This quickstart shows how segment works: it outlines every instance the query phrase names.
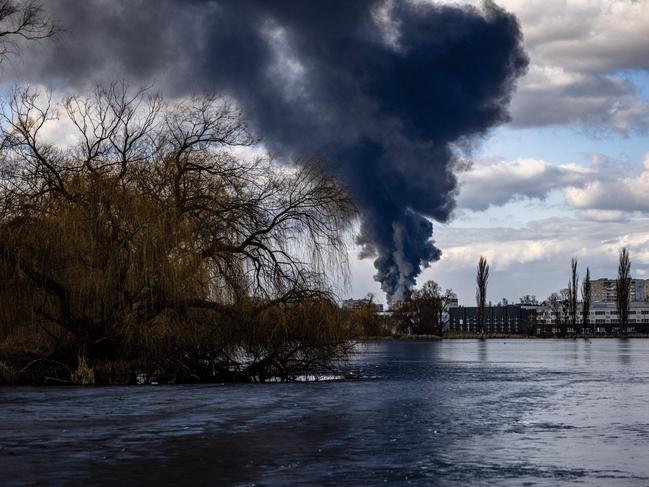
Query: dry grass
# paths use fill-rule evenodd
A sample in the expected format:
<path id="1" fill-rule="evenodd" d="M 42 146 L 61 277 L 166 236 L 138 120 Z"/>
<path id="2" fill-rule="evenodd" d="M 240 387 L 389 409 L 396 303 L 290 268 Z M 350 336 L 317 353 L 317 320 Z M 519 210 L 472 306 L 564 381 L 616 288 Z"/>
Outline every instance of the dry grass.
<path id="1" fill-rule="evenodd" d="M 82 385 L 96 385 L 94 370 L 88 364 L 84 356 L 79 356 L 77 368 L 73 372 L 71 378 L 71 382 L 75 384 Z"/>

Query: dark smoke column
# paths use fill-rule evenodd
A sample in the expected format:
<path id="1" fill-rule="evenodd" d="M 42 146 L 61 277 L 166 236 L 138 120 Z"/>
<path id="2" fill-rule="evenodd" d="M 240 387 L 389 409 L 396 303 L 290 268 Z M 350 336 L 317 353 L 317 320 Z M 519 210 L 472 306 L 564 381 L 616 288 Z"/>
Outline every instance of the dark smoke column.
<path id="1" fill-rule="evenodd" d="M 226 15 L 231 28 L 212 37 L 213 72 L 229 72 L 232 68 L 218 66 L 231 52 L 219 50 L 228 45 L 232 49 L 232 36 L 238 33 L 243 37 L 237 58 L 247 60 L 251 65 L 239 66 L 242 74 L 227 85 L 244 104 L 265 141 L 278 153 L 305 158 L 314 153 L 323 154 L 349 187 L 361 211 L 361 232 L 357 242 L 362 246 L 362 256 L 375 258 L 376 276 L 390 301 L 407 298 L 420 269 L 439 259 L 441 254 L 432 241 L 433 226 L 429 219 L 446 222 L 453 209 L 457 185 L 453 170 L 455 160 L 453 145 L 479 135 L 507 119 L 507 106 L 515 82 L 528 66 L 516 18 L 489 2 L 480 9 L 452 7 L 401 1 L 388 4 L 373 1 L 273 2 L 250 2 Z M 236 19 L 257 19 L 239 26 Z M 249 40 L 259 38 L 256 45 Z"/>
<path id="2" fill-rule="evenodd" d="M 488 129 L 507 120 L 507 106 L 517 78 L 526 70 L 527 62 L 516 18 L 488 1 L 479 8 L 436 5 L 405 0 L 159 0 L 150 4 L 123 0 L 52 0 L 52 5 L 73 42 L 44 56 L 43 72 L 72 84 L 87 78 L 89 58 L 97 75 L 120 73 L 130 81 L 164 83 L 167 90 L 180 95 L 202 90 L 227 93 L 237 100 L 268 147 L 280 157 L 307 158 L 315 154 L 326 157 L 329 169 L 341 176 L 355 198 L 362 214 L 360 242 L 363 257 L 375 258 L 376 276 L 390 301 L 406 298 L 422 268 L 439 259 L 441 252 L 433 245 L 431 220 L 447 222 L 453 209 L 456 190 L 454 146 L 483 135 Z"/>

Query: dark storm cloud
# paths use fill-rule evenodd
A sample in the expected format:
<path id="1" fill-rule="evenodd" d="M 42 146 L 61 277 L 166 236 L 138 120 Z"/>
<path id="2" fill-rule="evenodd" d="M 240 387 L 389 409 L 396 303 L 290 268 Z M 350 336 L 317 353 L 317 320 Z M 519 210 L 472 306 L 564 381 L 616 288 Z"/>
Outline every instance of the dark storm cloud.
<path id="1" fill-rule="evenodd" d="M 389 299 L 403 298 L 414 284 L 421 268 L 440 258 L 440 251 L 433 245 L 430 218 L 446 222 L 454 208 L 455 186 L 453 145 L 480 134 L 507 118 L 506 108 L 515 81 L 528 65 L 521 46 L 521 35 L 516 19 L 488 1 L 481 10 L 407 2 L 384 3 L 377 0 L 335 0 L 321 1 L 279 0 L 193 1 L 62 0 L 46 4 L 69 32 L 63 40 L 29 66 L 51 81 L 73 86 L 119 78 L 139 83 L 153 83 L 174 94 L 206 90 L 223 92 L 237 99 L 260 136 L 274 153 L 301 159 L 318 153 L 330 161 L 328 167 L 346 182 L 362 212 L 360 243 L 365 256 L 376 257 L 377 277 Z"/>

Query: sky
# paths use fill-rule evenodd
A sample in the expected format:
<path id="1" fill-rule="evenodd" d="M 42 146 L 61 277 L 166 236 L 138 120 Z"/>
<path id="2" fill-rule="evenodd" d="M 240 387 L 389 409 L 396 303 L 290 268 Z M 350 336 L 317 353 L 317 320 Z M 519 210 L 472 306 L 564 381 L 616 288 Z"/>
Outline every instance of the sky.
<path id="1" fill-rule="evenodd" d="M 385 155 L 395 150 L 408 155 L 403 159 L 386 157 L 382 167 L 397 198 L 399 216 L 389 207 L 391 227 L 420 229 L 421 245 L 413 247 L 410 258 L 424 263 L 423 271 L 397 269 L 401 280 L 419 286 L 429 279 L 455 291 L 463 305 L 475 302 L 475 268 L 480 255 L 486 256 L 491 266 L 488 300 L 496 302 L 503 298 L 513 301 L 529 293 L 542 299 L 567 285 L 570 259 L 577 256 L 581 275 L 588 266 L 593 277 L 614 277 L 620 247 L 629 248 L 634 277 L 649 277 L 649 0 L 500 0 L 495 3 L 517 17 L 529 63 L 525 74 L 506 72 L 493 83 L 495 96 L 504 103 L 492 114 L 476 112 L 434 121 L 439 126 L 456 126 L 472 136 L 461 154 L 467 164 L 453 165 L 444 150 L 429 162 L 438 172 L 427 172 L 418 158 L 428 161 L 420 133 L 432 124 L 403 111 L 408 101 L 386 90 L 393 72 L 380 60 L 398 58 L 399 42 L 441 50 L 453 35 L 441 33 L 457 18 L 438 15 L 444 22 L 422 36 L 415 9 L 403 5 L 423 5 L 433 0 L 387 1 L 397 17 L 384 22 L 383 38 L 393 52 L 378 51 L 370 41 L 360 57 L 331 47 L 337 38 L 331 31 L 345 33 L 349 25 L 366 32 L 362 2 L 323 2 L 324 10 L 293 8 L 295 2 L 213 2 L 194 0 L 180 4 L 175 0 L 158 1 L 154 10 L 147 1 L 101 0 L 52 0 L 43 4 L 66 31 L 55 43 L 4 61 L 0 81 L 4 84 L 30 82 L 60 93 L 84 89 L 97 80 L 122 79 L 159 88 L 171 96 L 185 96 L 189 90 L 229 90 L 247 109 L 258 108 L 253 121 L 264 130 L 265 142 L 275 151 L 300 149 L 300 140 L 314 141 L 312 133 L 325 134 L 331 126 L 338 127 L 342 135 L 317 138 L 315 147 L 344 147 L 333 156 L 363 155 L 357 140 L 378 139 L 394 129 L 393 118 L 402 121 L 397 134 L 379 148 Z M 385 303 L 385 288 L 395 288 L 386 277 L 401 259 L 381 269 L 383 286 L 373 278 L 378 273 L 371 258 L 359 258 L 363 254 L 394 256 L 395 248 L 384 248 L 380 228 L 383 207 L 369 188 L 352 187 L 365 217 L 357 227 L 363 244 L 350 248 L 351 286 L 339 291 L 340 297 L 363 297 L 369 292 Z M 274 75 L 281 71 L 280 87 L 255 84 L 257 77 L 269 74 L 250 67 L 238 70 L 246 56 L 260 66 L 272 54 Z M 359 67 L 380 80 L 383 95 L 368 96 L 368 86 L 339 81 Z M 477 78 L 482 64 L 496 68 L 503 62 L 487 43 L 485 52 L 472 58 L 466 72 Z M 340 115 L 351 106 L 345 96 L 330 97 L 351 88 L 366 90 L 353 107 L 354 118 L 350 123 Z M 434 246 L 428 239 L 429 225 L 402 212 L 413 206 L 432 223 Z M 399 164 L 408 163 L 420 177 L 401 182 Z M 303 134 L 304 106 L 318 109 L 321 116 L 311 118 Z M 389 113 L 375 110 L 382 97 L 397 100 Z M 436 71 L 413 73 L 410 80 L 420 84 L 437 74 Z M 511 98 L 497 94 L 516 80 Z M 270 22 L 253 20 L 266 8 Z M 312 75 L 318 84 L 300 84 Z M 490 82 L 478 78 L 474 84 L 478 87 Z M 471 126 L 472 115 L 482 122 Z M 496 22 L 492 13 L 486 28 Z M 438 134 L 444 149 L 448 140 Z M 221 24 L 209 24 L 214 16 Z M 337 169 L 349 172 L 343 163 Z"/>
<path id="2" fill-rule="evenodd" d="M 649 278 L 649 16 L 649 2 L 617 0 L 503 0 L 498 3 L 519 18 L 530 63 L 528 73 L 520 80 L 510 105 L 511 121 L 491 131 L 471 153 L 472 169 L 459 174 L 460 191 L 454 216 L 449 223 L 434 225 L 434 238 L 443 258 L 423 271 L 418 284 L 430 279 L 456 291 L 461 303 L 472 305 L 475 299 L 475 269 L 479 255 L 487 256 L 491 269 L 487 299 L 496 302 L 504 298 L 514 302 L 527 293 L 542 299 L 568 284 L 570 257 L 577 256 L 582 277 L 588 265 L 592 278 L 615 277 L 619 249 L 625 245 L 630 251 L 633 277 Z M 378 287 L 373 283 L 371 262 L 353 261 L 353 296 L 371 292 L 380 296 Z"/>

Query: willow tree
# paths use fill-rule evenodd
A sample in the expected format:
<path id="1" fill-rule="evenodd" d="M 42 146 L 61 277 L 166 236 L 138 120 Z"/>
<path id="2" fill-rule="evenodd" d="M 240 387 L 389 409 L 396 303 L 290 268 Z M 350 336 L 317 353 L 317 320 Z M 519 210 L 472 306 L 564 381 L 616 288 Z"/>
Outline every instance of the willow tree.
<path id="1" fill-rule="evenodd" d="M 619 255 L 618 269 L 618 273 L 616 281 L 616 305 L 618 313 L 619 323 L 621 333 L 625 334 L 627 331 L 629 312 L 629 305 L 631 286 L 631 282 L 630 271 L 631 265 L 628 252 L 626 248 L 622 248 Z"/>
<path id="2" fill-rule="evenodd" d="M 481 334 L 484 334 L 485 330 L 485 321 L 486 315 L 485 311 L 487 287 L 489 274 L 489 267 L 487 260 L 484 256 L 480 256 L 477 267 L 476 281 L 477 285 L 476 290 L 477 318 L 477 326 Z"/>
<path id="3" fill-rule="evenodd" d="M 285 307 L 297 303 L 330 301 L 332 268 L 345 272 L 346 232 L 354 215 L 354 206 L 336 179 L 324 174 L 313 160 L 291 167 L 278 167 L 266 157 L 238 158 L 233 148 L 249 146 L 255 141 L 239 111 L 221 97 L 203 97 L 171 103 L 142 91 L 132 93 L 123 85 L 113 84 L 85 97 L 72 97 L 56 107 L 31 89 L 15 89 L 3 113 L 3 153 L 0 183 L 0 268 L 4 285 L 0 288 L 3 320 L 17 326 L 38 324 L 53 338 L 63 330 L 76 341 L 81 355 L 90 359 L 113 355 L 133 342 L 155 347 L 205 349 L 211 343 L 221 356 L 233 356 L 229 346 L 260 350 L 257 330 L 268 326 L 267 314 L 271 308 L 285 318 L 273 321 L 275 329 L 258 336 L 281 337 L 287 344 Z M 44 128 L 62 113 L 76 130 L 76 143 L 67 147 L 44 138 Z"/>

